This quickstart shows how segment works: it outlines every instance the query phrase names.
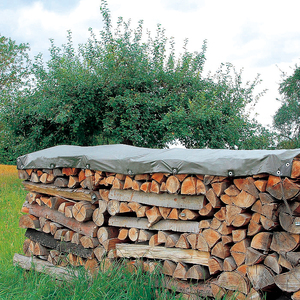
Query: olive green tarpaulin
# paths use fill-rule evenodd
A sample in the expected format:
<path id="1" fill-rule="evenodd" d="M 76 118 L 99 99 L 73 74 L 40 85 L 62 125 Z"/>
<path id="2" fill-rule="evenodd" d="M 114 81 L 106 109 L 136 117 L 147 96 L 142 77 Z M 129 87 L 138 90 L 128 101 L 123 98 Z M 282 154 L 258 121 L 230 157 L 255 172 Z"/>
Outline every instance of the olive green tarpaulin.
<path id="1" fill-rule="evenodd" d="M 58 146 L 46 149 L 21 156 L 17 160 L 17 165 L 18 169 L 36 169 L 66 167 L 72 167 L 105 171 L 132 175 L 134 174 L 153 173 L 157 172 L 186 174 L 202 174 L 222 176 L 245 176 L 263 173 L 267 173 L 278 176 L 290 176 L 293 158 L 300 154 L 300 149 L 286 150 L 237 150 L 215 149 L 183 149 L 179 148 L 167 149 L 152 149 L 135 147 L 126 145 L 119 144 L 117 145 L 108 145 L 85 147 L 66 145 Z"/>

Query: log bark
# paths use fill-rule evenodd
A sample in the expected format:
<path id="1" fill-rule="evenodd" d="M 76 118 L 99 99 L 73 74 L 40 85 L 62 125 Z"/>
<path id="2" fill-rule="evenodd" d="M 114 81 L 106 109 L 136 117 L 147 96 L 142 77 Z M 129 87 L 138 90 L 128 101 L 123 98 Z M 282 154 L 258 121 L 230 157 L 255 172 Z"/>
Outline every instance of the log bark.
<path id="1" fill-rule="evenodd" d="M 80 189 L 72 189 L 60 188 L 53 185 L 49 185 L 30 183 L 32 182 L 23 181 L 22 183 L 25 189 L 31 192 L 33 192 L 45 194 L 59 197 L 64 198 L 71 199 L 79 201 L 83 200 L 93 202 L 100 198 L 99 194 L 95 191 L 91 191 Z"/>
<path id="2" fill-rule="evenodd" d="M 24 203 L 23 206 L 27 207 L 29 210 L 30 214 L 34 215 L 38 217 L 46 217 L 51 220 L 58 223 L 63 225 L 68 228 L 74 231 L 88 236 L 95 237 L 97 233 L 98 228 L 94 222 L 90 221 L 83 223 L 73 219 L 69 219 L 59 212 L 51 209 L 47 207 L 42 207 L 36 204 L 32 204 Z"/>
<path id="3" fill-rule="evenodd" d="M 124 202 L 136 202 L 147 205 L 154 206 L 161 206 L 166 207 L 183 209 L 200 210 L 203 206 L 204 200 L 204 196 L 200 195 L 201 196 L 186 196 L 178 195 L 162 194 L 154 195 L 150 193 L 145 193 L 127 190 L 111 190 L 109 193 L 109 198 L 112 200 L 116 200 Z"/>
<path id="4" fill-rule="evenodd" d="M 175 262 L 179 262 L 204 265 L 207 266 L 208 264 L 209 253 L 191 249 L 167 248 L 159 246 L 155 247 L 151 247 L 146 245 L 132 244 L 116 244 L 117 254 L 118 257 L 124 257 L 128 258 L 133 257 L 137 258 L 142 257 L 154 259 L 171 260 Z"/>
<path id="5" fill-rule="evenodd" d="M 27 229 L 25 236 L 31 240 L 42 245 L 43 246 L 48 248 L 57 250 L 64 253 L 69 253 L 69 252 L 79 256 L 87 258 L 87 257 L 91 257 L 92 253 L 93 252 L 89 249 L 85 249 L 81 246 L 83 245 L 78 245 L 68 242 L 62 242 L 58 240 L 55 240 L 51 234 L 48 234 L 31 229 Z"/>

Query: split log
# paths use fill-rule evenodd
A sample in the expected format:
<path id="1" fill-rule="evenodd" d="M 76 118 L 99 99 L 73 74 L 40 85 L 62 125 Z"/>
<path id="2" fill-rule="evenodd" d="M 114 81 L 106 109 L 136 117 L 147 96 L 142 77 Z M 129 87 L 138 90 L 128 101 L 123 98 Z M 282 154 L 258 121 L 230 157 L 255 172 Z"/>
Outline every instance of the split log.
<path id="1" fill-rule="evenodd" d="M 40 225 L 39 218 L 33 215 L 22 215 L 19 220 L 19 227 L 22 228 L 34 228 L 32 229 L 40 228 Z"/>
<path id="2" fill-rule="evenodd" d="M 64 241 L 64 237 L 68 230 L 69 229 L 60 229 L 56 230 L 56 231 L 54 235 L 54 239 L 62 241 Z"/>
<path id="3" fill-rule="evenodd" d="M 178 241 L 180 237 L 180 235 L 175 233 L 168 235 L 166 240 L 165 245 L 168 248 L 175 247 L 175 246 Z"/>
<path id="4" fill-rule="evenodd" d="M 211 202 L 212 207 L 215 208 L 220 208 L 221 206 L 221 202 L 219 198 L 217 196 L 214 190 L 213 189 L 212 187 L 211 189 L 209 189 L 206 193 L 206 197 L 209 202 L 210 204 Z"/>
<path id="5" fill-rule="evenodd" d="M 146 242 L 150 240 L 150 239 L 154 234 L 153 232 L 146 230 L 140 229 L 139 231 L 138 242 Z M 158 233 L 158 241 L 160 244 L 163 243 L 161 240 L 159 232 Z"/>
<path id="6" fill-rule="evenodd" d="M 262 225 L 262 226 L 264 229 L 269 231 L 274 229 L 278 227 L 279 225 L 279 223 L 275 221 L 271 220 L 273 219 L 268 219 L 268 218 L 262 215 L 261 216 L 260 220 Z"/>
<path id="7" fill-rule="evenodd" d="M 202 233 L 202 235 L 205 239 L 209 247 L 212 248 L 221 238 L 221 234 L 218 232 L 212 229 L 205 229 Z"/>
<path id="8" fill-rule="evenodd" d="M 129 239 L 121 240 L 117 238 L 110 238 L 112 239 L 108 239 L 102 243 L 103 246 L 107 252 L 108 252 L 113 249 L 116 249 L 116 247 L 118 244 L 121 245 L 121 243 L 125 243 L 130 241 Z"/>
<path id="9" fill-rule="evenodd" d="M 186 277 L 186 272 L 187 274 L 188 269 L 187 265 L 185 263 L 179 262 L 176 267 L 173 274 L 173 277 L 176 278 L 184 280 L 188 279 Z"/>
<path id="10" fill-rule="evenodd" d="M 296 160 L 294 160 L 292 164 L 291 178 L 295 179 L 296 178 L 300 177 L 300 161 Z"/>
<path id="11" fill-rule="evenodd" d="M 80 185 L 79 178 L 76 176 L 70 176 L 69 179 L 68 184 L 68 188 L 72 189 L 80 187 Z"/>
<path id="12" fill-rule="evenodd" d="M 226 222 L 222 222 L 220 227 L 219 227 L 217 231 L 222 235 L 224 236 L 227 235 L 231 234 L 234 228 L 233 226 L 227 226 Z"/>
<path id="13" fill-rule="evenodd" d="M 115 178 L 113 182 L 112 189 L 123 189 L 124 185 L 124 180 L 121 180 L 117 178 Z"/>
<path id="14" fill-rule="evenodd" d="M 211 175 L 205 175 L 203 179 L 203 183 L 206 185 L 210 184 L 213 180 L 215 176 Z"/>
<path id="15" fill-rule="evenodd" d="M 272 243 L 270 243 L 270 249 L 278 253 L 283 252 L 287 252 L 292 251 L 298 248 L 300 241 L 300 236 L 297 234 L 291 234 L 287 232 L 283 231 L 279 232 L 274 232 L 273 234 Z"/>
<path id="16" fill-rule="evenodd" d="M 208 265 L 209 273 L 210 275 L 214 275 L 219 273 L 223 271 L 223 260 L 220 259 L 216 257 L 210 256 L 208 260 Z"/>
<path id="17" fill-rule="evenodd" d="M 107 253 L 104 247 L 103 246 L 100 246 L 96 247 L 93 251 L 93 252 L 95 256 L 99 262 L 102 262 L 104 257 L 105 257 L 106 253 Z"/>
<path id="18" fill-rule="evenodd" d="M 30 181 L 33 183 L 39 183 L 40 181 L 38 174 L 36 172 L 32 172 L 30 177 Z"/>
<path id="19" fill-rule="evenodd" d="M 166 177 L 165 173 L 154 173 L 153 175 L 152 173 L 151 179 L 156 181 L 157 183 L 162 184 L 160 183 L 165 182 L 167 177 Z"/>
<path id="20" fill-rule="evenodd" d="M 180 235 L 180 237 L 177 242 L 175 246 L 176 248 L 189 249 L 190 247 L 190 245 L 187 239 L 188 233 L 184 233 Z"/>
<path id="21" fill-rule="evenodd" d="M 261 250 L 265 251 L 269 251 L 272 239 L 272 233 L 268 232 L 261 232 L 257 234 L 252 238 L 251 245 L 252 248 Z"/>
<path id="22" fill-rule="evenodd" d="M 132 183 L 132 189 L 139 192 L 140 190 L 140 188 L 143 182 L 141 181 L 133 180 Z"/>
<path id="23" fill-rule="evenodd" d="M 170 260 L 165 260 L 163 264 L 162 273 L 166 275 L 173 276 L 173 274 L 176 268 L 177 264 Z"/>
<path id="24" fill-rule="evenodd" d="M 166 207 L 183 209 L 200 210 L 203 206 L 204 200 L 204 196 L 200 195 L 201 196 L 190 196 L 163 194 L 154 195 L 150 193 L 145 193 L 127 190 L 111 190 L 109 193 L 109 198 L 112 200 L 116 200 L 124 202 L 136 202 L 147 205 L 154 206 L 161 206 Z"/>
<path id="25" fill-rule="evenodd" d="M 71 242 L 72 240 L 72 238 L 75 232 L 71 230 L 69 230 L 65 233 L 64 240 L 67 242 Z"/>
<path id="26" fill-rule="evenodd" d="M 145 182 L 140 186 L 140 190 L 146 193 L 150 193 L 151 183 L 152 182 Z"/>
<path id="27" fill-rule="evenodd" d="M 223 271 L 227 271 L 229 272 L 234 271 L 237 267 L 236 263 L 233 257 L 231 256 L 224 258 L 223 267 Z"/>
<path id="28" fill-rule="evenodd" d="M 199 229 L 205 229 L 210 228 L 210 225 L 212 221 L 212 219 L 207 219 L 205 220 L 201 220 L 199 223 Z"/>
<path id="29" fill-rule="evenodd" d="M 229 246 L 225 244 L 225 246 L 222 242 L 218 242 L 212 249 L 211 251 L 211 255 L 218 257 L 222 259 L 226 259 L 225 258 L 230 256 L 230 248 Z"/>
<path id="30" fill-rule="evenodd" d="M 233 272 L 222 272 L 218 279 L 219 280 L 215 283 L 219 286 L 228 290 L 238 291 L 246 295 L 249 292 L 250 288 L 249 284 L 246 278 L 242 276 L 237 272 L 235 271 L 231 271 Z"/>
<path id="31" fill-rule="evenodd" d="M 293 268 L 293 266 L 291 262 L 285 258 L 285 256 L 280 254 L 279 256 L 278 263 L 281 266 L 285 269 L 292 270 Z"/>
<path id="32" fill-rule="evenodd" d="M 235 261 L 238 267 L 244 263 L 246 257 L 246 253 L 247 249 L 250 245 L 250 241 L 249 239 L 245 239 L 240 242 L 236 243 L 232 246 L 230 250 L 231 254 Z"/>
<path id="33" fill-rule="evenodd" d="M 211 203 L 207 203 L 209 204 L 206 204 L 203 208 L 199 210 L 199 214 L 204 217 L 206 217 L 213 216 L 215 212 L 214 208 L 213 208 Z"/>
<path id="34" fill-rule="evenodd" d="M 265 266 L 261 264 L 256 264 L 258 265 L 248 266 L 247 269 L 247 275 L 252 285 L 255 290 L 270 291 L 274 288 L 275 284 L 274 279 L 274 275 L 272 271 L 268 268 Z"/>
<path id="35" fill-rule="evenodd" d="M 54 184 L 53 182 L 54 186 L 62 188 L 64 188 L 68 187 L 68 179 L 63 177 L 57 177 L 56 179 L 55 177 Z"/>
<path id="36" fill-rule="evenodd" d="M 292 234 L 300 234 L 300 226 L 297 224 L 300 224 L 300 217 L 297 217 L 291 216 L 289 213 L 281 212 L 279 214 L 279 222 L 282 228 L 286 231 Z"/>
<path id="37" fill-rule="evenodd" d="M 133 183 L 133 181 L 131 177 L 130 176 L 126 176 L 124 184 L 123 189 L 132 189 Z"/>
<path id="38" fill-rule="evenodd" d="M 241 213 L 241 214 L 234 216 L 232 221 L 231 224 L 235 227 L 239 227 L 246 226 L 250 221 L 252 216 L 250 215 L 252 214 L 246 213 Z"/>
<path id="39" fill-rule="evenodd" d="M 274 272 L 277 274 L 280 274 L 282 272 L 282 268 L 278 262 L 279 256 L 275 251 L 274 253 L 267 255 L 264 261 L 264 264 L 268 267 Z"/>
<path id="40" fill-rule="evenodd" d="M 60 224 L 74 231 L 88 236 L 95 237 L 97 233 L 98 228 L 95 223 L 90 221 L 82 223 L 83 222 L 79 222 L 76 220 L 67 218 L 59 212 L 55 210 L 53 210 L 47 207 L 46 206 L 42 207 L 36 204 L 32 204 L 24 203 L 23 206 L 27 207 L 29 210 L 30 214 L 34 215 L 38 217 L 46 217 L 51 220 Z"/>
<path id="41" fill-rule="evenodd" d="M 62 229 L 63 227 L 62 225 L 55 222 L 51 222 L 50 225 L 50 233 L 54 236 L 56 232 L 58 229 Z"/>
<path id="42" fill-rule="evenodd" d="M 154 180 L 151 182 L 150 188 L 150 192 L 153 193 L 159 194 L 161 193 L 160 188 L 160 184 Z"/>
<path id="43" fill-rule="evenodd" d="M 283 190 L 285 199 L 289 200 L 297 196 L 298 195 L 300 190 L 299 185 L 298 185 L 294 183 L 288 178 L 286 177 L 283 181 Z"/>
<path id="44" fill-rule="evenodd" d="M 134 212 L 137 212 L 142 205 L 140 203 L 136 202 L 128 202 L 127 204 L 130 209 Z"/>
<path id="45" fill-rule="evenodd" d="M 242 213 L 243 213 L 242 207 L 241 209 L 240 207 L 233 205 L 226 205 L 226 212 L 225 221 L 228 226 L 232 224 L 232 222 L 236 216 Z"/>
<path id="46" fill-rule="evenodd" d="M 23 254 L 24 252 L 25 256 L 30 257 L 32 254 L 29 247 L 31 242 L 31 241 L 28 237 L 23 243 Z M 20 179 L 22 179 L 21 177 Z"/>
<path id="47" fill-rule="evenodd" d="M 181 186 L 181 194 L 188 195 L 195 195 L 196 193 L 196 185 L 197 179 L 198 178 L 189 176 L 190 177 L 185 178 L 182 183 Z"/>
<path id="48" fill-rule="evenodd" d="M 173 208 L 163 207 L 160 206 L 159 209 L 159 211 L 161 215 L 164 219 L 167 219 L 172 209 Z"/>
<path id="49" fill-rule="evenodd" d="M 184 211 L 183 209 L 179 215 L 179 219 L 184 220 L 196 220 L 199 216 L 199 214 L 195 211 L 193 211 L 188 209 L 184 209 Z"/>
<path id="50" fill-rule="evenodd" d="M 118 257 L 124 257 L 128 258 L 133 257 L 137 258 L 142 257 L 154 259 L 171 260 L 175 262 L 179 262 L 204 265 L 207 266 L 208 264 L 209 253 L 196 250 L 188 249 L 171 248 L 167 248 L 159 246 L 155 247 L 145 246 L 147 245 L 131 244 L 116 244 L 117 254 Z"/>
<path id="51" fill-rule="evenodd" d="M 93 213 L 96 207 L 89 202 L 83 201 L 79 201 L 81 202 L 76 203 L 72 208 L 73 217 L 78 221 L 81 222 L 85 222 L 92 219 Z"/>
<path id="52" fill-rule="evenodd" d="M 160 243 L 158 241 L 158 234 L 153 234 L 155 235 L 152 235 L 149 241 L 149 246 L 152 247 L 160 245 Z"/>
<path id="53" fill-rule="evenodd" d="M 247 265 L 252 265 L 261 263 L 264 259 L 265 259 L 266 255 L 256 250 L 251 247 L 248 247 L 246 252 L 246 256 L 245 263 Z"/>
<path id="54" fill-rule="evenodd" d="M 30 176 L 25 170 L 18 170 L 18 178 L 22 180 L 29 180 Z"/>
<path id="55" fill-rule="evenodd" d="M 268 180 L 256 180 L 254 183 L 256 187 L 259 191 L 259 192 L 264 193 L 266 191 L 267 181 Z"/>
<path id="56" fill-rule="evenodd" d="M 254 196 L 243 190 L 236 196 L 231 198 L 233 203 L 237 206 L 244 209 L 248 208 L 253 205 L 257 198 Z"/>
<path id="57" fill-rule="evenodd" d="M 214 217 L 218 219 L 220 221 L 225 221 L 226 213 L 226 207 L 221 207 L 214 215 Z"/>
<path id="58" fill-rule="evenodd" d="M 232 237 L 234 243 L 239 242 L 246 238 L 247 234 L 247 230 L 245 229 L 236 229 L 238 230 L 233 230 L 232 233 Z"/>
<path id="59" fill-rule="evenodd" d="M 192 249 L 197 249 L 197 245 L 198 235 L 194 233 L 189 234 L 187 235 L 187 239 Z"/>
<path id="60" fill-rule="evenodd" d="M 247 177 L 245 178 L 240 178 L 234 179 L 234 183 L 238 189 L 242 191 L 243 190 L 253 196 L 257 199 L 259 197 L 259 193 L 257 189 L 255 184 L 255 180 L 251 177 Z"/>
<path id="61" fill-rule="evenodd" d="M 227 181 L 222 181 L 224 182 L 212 183 L 212 187 L 217 197 L 220 197 L 224 192 L 230 185 L 231 184 Z"/>
<path id="62" fill-rule="evenodd" d="M 85 270 L 92 276 L 96 276 L 99 271 L 99 265 L 97 259 L 93 258 L 92 258 L 85 260 L 84 266 Z"/>
<path id="63" fill-rule="evenodd" d="M 154 206 L 152 208 L 146 211 L 146 215 L 149 223 L 147 226 L 149 228 L 153 226 L 155 224 L 160 220 L 162 219 L 162 216 L 159 211 L 158 207 Z"/>
<path id="64" fill-rule="evenodd" d="M 205 238 L 202 234 L 199 234 L 198 236 L 196 249 L 201 250 L 199 251 L 204 251 L 209 252 L 210 250 L 210 248 Z"/>
<path id="65" fill-rule="evenodd" d="M 75 232 L 72 237 L 72 238 L 71 242 L 77 245 L 80 245 L 80 239 L 83 235 L 76 232 Z"/>
<path id="66" fill-rule="evenodd" d="M 69 206 L 72 206 L 76 203 L 68 201 L 66 202 L 61 203 L 59 207 L 58 206 L 58 211 L 62 213 L 63 214 L 65 214 L 65 208 Z"/>
<path id="67" fill-rule="evenodd" d="M 226 189 L 224 191 L 225 194 L 232 197 L 237 196 L 240 192 L 239 188 L 238 190 L 237 187 L 233 184 L 231 185 Z"/>
<path id="68" fill-rule="evenodd" d="M 24 187 L 27 191 L 45 194 L 53 196 L 81 201 L 83 201 L 81 200 L 93 202 L 100 198 L 99 194 L 95 191 L 91 191 L 80 189 L 72 189 L 60 188 L 53 185 L 37 184 L 25 181 L 22 182 L 22 183 Z"/>

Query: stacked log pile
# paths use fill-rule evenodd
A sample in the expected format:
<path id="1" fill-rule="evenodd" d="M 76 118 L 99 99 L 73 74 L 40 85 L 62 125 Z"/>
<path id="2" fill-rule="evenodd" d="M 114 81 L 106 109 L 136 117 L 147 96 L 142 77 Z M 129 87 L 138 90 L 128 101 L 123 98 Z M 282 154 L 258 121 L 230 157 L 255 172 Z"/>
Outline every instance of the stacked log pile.
<path id="1" fill-rule="evenodd" d="M 300 161 L 294 159 L 291 177 L 282 178 L 267 174 L 260 174 L 244 177 L 226 177 L 206 175 L 173 174 L 161 173 L 128 175 L 85 169 L 67 168 L 19 170 L 19 177 L 24 180 L 23 184 L 28 193 L 22 210 L 25 214 L 21 216 L 19 223 L 21 228 L 27 228 L 23 249 L 26 256 L 35 256 L 58 266 L 83 266 L 92 272 L 98 272 L 100 260 L 109 263 L 112 259 L 129 258 L 133 267 L 136 259 L 142 259 L 144 270 L 151 271 L 160 263 L 164 275 L 183 281 L 179 284 L 187 286 L 190 282 L 194 283 L 194 291 L 205 296 L 218 296 L 234 294 L 236 299 L 261 299 L 261 292 L 269 292 L 276 288 L 292 294 L 292 299 L 300 299 L 300 254 L 297 250 L 300 244 Z"/>

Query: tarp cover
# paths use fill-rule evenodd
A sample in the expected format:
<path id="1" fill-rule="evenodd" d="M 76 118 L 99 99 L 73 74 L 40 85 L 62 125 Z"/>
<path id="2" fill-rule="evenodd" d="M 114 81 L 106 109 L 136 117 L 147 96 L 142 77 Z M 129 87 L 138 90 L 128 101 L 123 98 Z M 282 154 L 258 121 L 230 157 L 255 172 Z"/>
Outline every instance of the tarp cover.
<path id="1" fill-rule="evenodd" d="M 17 165 L 18 169 L 32 169 L 45 168 L 72 167 L 105 171 L 133 175 L 131 174 L 153 173 L 157 172 L 186 174 L 202 174 L 222 176 L 244 176 L 262 173 L 267 173 L 279 176 L 290 176 L 293 158 L 300 154 L 300 149 L 286 150 L 237 150 L 215 149 L 183 149 L 179 148 L 167 149 L 150 149 L 118 144 L 116 145 L 108 145 L 85 147 L 65 145 L 49 148 L 22 156 L 17 159 Z"/>

